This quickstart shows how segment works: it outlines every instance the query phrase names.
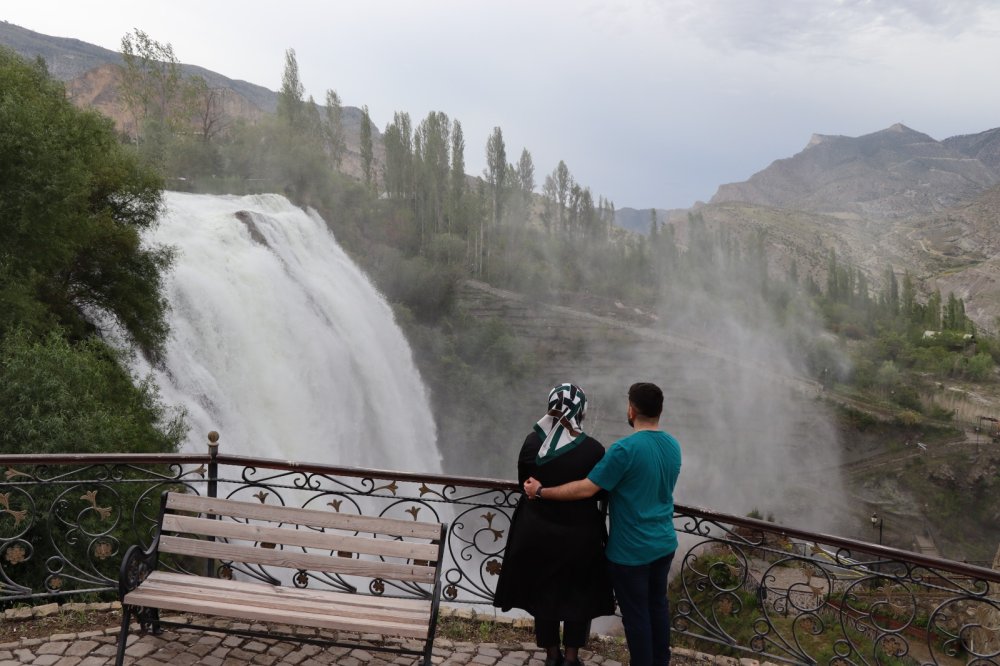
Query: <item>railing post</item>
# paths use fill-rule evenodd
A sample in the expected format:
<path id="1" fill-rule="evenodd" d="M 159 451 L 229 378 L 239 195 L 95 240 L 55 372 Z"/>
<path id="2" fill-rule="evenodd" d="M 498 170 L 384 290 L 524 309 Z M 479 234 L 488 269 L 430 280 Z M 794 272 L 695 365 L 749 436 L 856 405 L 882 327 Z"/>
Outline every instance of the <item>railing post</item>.
<path id="1" fill-rule="evenodd" d="M 207 495 L 213 498 L 217 497 L 218 477 L 218 464 L 217 462 L 219 433 L 216 431 L 209 431 L 208 436 L 209 444 L 208 444 L 210 459 L 208 467 L 208 482 Z"/>
<path id="2" fill-rule="evenodd" d="M 219 444 L 219 433 L 211 430 L 208 434 L 208 445 L 210 458 L 208 468 L 207 496 L 213 498 L 217 497 L 218 489 L 218 464 L 217 459 Z M 215 561 L 210 559 L 206 561 L 206 576 L 211 577 L 215 577 Z M 212 515 L 208 517 L 216 520 L 218 516 Z M 210 540 L 215 541 L 214 537 L 209 537 Z"/>

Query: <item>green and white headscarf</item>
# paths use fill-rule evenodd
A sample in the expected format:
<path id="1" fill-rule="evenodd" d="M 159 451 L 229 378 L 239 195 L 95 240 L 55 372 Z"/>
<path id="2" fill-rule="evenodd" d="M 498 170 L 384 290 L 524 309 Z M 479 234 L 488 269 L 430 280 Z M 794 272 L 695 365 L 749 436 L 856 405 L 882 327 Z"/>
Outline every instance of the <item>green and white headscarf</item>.
<path id="1" fill-rule="evenodd" d="M 586 395 L 577 385 L 566 383 L 553 388 L 549 395 L 548 404 L 548 412 L 533 427 L 543 442 L 536 459 L 536 464 L 543 464 L 571 450 L 586 438 L 580 423 L 586 411 Z"/>

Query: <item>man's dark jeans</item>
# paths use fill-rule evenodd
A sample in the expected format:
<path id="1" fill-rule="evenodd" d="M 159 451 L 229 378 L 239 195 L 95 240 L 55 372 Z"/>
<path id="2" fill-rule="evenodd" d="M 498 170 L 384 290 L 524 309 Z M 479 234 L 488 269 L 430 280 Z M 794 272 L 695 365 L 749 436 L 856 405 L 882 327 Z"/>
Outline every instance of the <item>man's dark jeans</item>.
<path id="1" fill-rule="evenodd" d="M 632 566 L 609 563 L 613 586 L 622 616 L 632 666 L 667 666 L 670 661 L 670 623 L 667 593 L 667 579 L 674 553 L 644 565 Z"/>

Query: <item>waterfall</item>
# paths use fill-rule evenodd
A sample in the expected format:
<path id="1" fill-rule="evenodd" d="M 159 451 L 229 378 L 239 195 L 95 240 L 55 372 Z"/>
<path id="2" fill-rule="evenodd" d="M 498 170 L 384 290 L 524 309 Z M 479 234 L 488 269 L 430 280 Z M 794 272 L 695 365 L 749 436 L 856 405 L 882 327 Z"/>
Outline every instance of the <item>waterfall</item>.
<path id="1" fill-rule="evenodd" d="M 185 407 L 191 429 L 184 450 L 204 452 L 207 431 L 219 430 L 223 452 L 306 462 L 433 473 L 442 471 L 435 426 L 426 394 L 407 342 L 384 299 L 340 247 L 316 211 L 302 211 L 280 195 L 218 196 L 166 193 L 164 214 L 145 240 L 177 248 L 174 265 L 165 281 L 171 332 L 161 367 L 139 369 L 153 374 L 165 403 Z"/>

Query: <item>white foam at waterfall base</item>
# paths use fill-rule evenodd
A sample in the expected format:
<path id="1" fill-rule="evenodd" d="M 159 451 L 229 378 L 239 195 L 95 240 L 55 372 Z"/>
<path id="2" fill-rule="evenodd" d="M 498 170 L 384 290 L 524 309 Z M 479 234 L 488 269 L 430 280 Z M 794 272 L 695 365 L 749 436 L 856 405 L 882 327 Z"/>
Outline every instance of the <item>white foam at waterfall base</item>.
<path id="1" fill-rule="evenodd" d="M 204 452 L 207 431 L 219 430 L 221 450 L 228 453 L 318 463 L 423 472 L 441 472 L 435 425 L 424 386 L 413 363 L 411 350 L 387 303 L 339 246 L 323 220 L 313 211 L 303 211 L 278 194 L 238 197 L 166 193 L 162 219 L 146 240 L 175 247 L 178 254 L 164 285 L 171 308 L 168 318 L 171 330 L 162 367 L 151 369 L 165 403 L 186 408 L 191 429 L 184 450 Z"/>

